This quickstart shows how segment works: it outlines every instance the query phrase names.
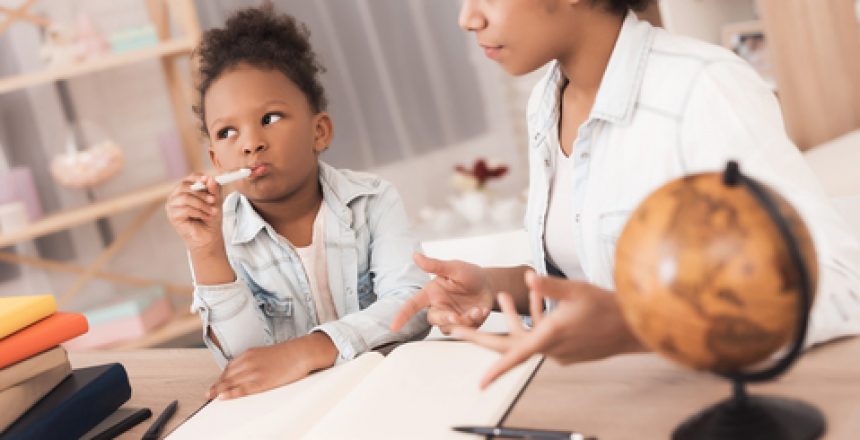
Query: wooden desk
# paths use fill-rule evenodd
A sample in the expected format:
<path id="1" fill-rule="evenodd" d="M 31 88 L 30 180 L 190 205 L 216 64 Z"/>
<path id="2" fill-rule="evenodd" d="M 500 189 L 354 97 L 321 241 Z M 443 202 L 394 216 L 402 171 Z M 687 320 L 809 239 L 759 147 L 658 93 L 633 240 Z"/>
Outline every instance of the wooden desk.
<path id="1" fill-rule="evenodd" d="M 666 439 L 677 424 L 691 414 L 729 395 L 731 385 L 712 376 L 682 369 L 653 354 L 619 356 L 601 361 L 562 367 L 550 361 L 545 362 L 506 420 L 505 426 L 570 429 L 598 436 L 601 440 L 614 439 Z M 752 394 L 773 394 L 802 399 L 819 407 L 828 419 L 826 439 L 854 439 L 860 431 L 860 337 L 835 342 L 808 352 L 788 374 L 776 382 L 749 387 Z M 117 361 L 124 364 L 131 378 L 133 393 L 129 406 L 150 407 L 156 415 L 173 399 L 179 399 L 180 407 L 167 429 L 172 429 L 205 401 L 203 393 L 218 375 L 218 369 L 206 349 L 153 349 L 122 352 L 69 353 L 74 368 Z M 123 438 L 139 438 L 153 419 L 138 426 Z"/>

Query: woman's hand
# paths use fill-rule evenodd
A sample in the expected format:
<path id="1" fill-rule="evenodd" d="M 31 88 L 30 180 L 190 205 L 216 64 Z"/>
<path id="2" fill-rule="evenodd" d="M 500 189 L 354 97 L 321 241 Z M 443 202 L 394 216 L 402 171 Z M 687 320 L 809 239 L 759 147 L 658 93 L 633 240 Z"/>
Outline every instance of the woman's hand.
<path id="1" fill-rule="evenodd" d="M 253 348 L 249 349 L 228 363 L 220 377 L 207 393 L 207 398 L 231 399 L 261 392 L 297 381 L 305 377 L 313 371 L 333 365 L 337 355 L 337 349 L 326 334 L 319 332 L 314 332 L 308 335 L 270 346 Z"/>
<path id="2" fill-rule="evenodd" d="M 165 208 L 169 221 L 191 252 L 223 248 L 223 241 L 221 227 L 222 218 L 221 207 L 221 187 L 215 181 L 213 177 L 200 174 L 192 174 L 183 179 L 168 197 Z M 206 185 L 206 190 L 192 191 L 189 186 L 199 181 Z"/>
<path id="3" fill-rule="evenodd" d="M 483 389 L 504 373 L 537 353 L 545 354 L 563 364 L 599 359 L 624 352 L 643 351 L 643 347 L 628 328 L 614 294 L 587 283 L 550 277 L 540 277 L 531 271 L 526 273 L 525 280 L 530 291 L 529 300 L 534 326 L 530 331 L 524 327 L 509 295 L 500 293 L 499 302 L 511 328 L 508 335 L 485 333 L 466 327 L 455 327 L 451 333 L 456 337 L 461 338 L 502 353 L 502 357 L 487 371 L 480 384 Z M 544 316 L 543 310 L 543 297 L 558 300 L 557 306 Z"/>
<path id="4" fill-rule="evenodd" d="M 426 272 L 436 276 L 400 308 L 391 325 L 392 331 L 398 331 L 413 316 L 428 306 L 427 320 L 432 325 L 437 325 L 443 333 L 448 334 L 451 328 L 456 325 L 473 327 L 477 328 L 483 323 L 493 306 L 493 294 L 482 267 L 458 260 L 444 261 L 435 259 L 416 253 L 414 259 L 417 265 Z"/>

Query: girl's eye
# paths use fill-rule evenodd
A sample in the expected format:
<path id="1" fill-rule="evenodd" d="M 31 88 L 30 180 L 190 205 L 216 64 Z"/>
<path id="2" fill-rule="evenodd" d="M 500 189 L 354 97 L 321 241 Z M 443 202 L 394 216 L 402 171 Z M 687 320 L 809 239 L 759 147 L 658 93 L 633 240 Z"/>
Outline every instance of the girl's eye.
<path id="1" fill-rule="evenodd" d="M 278 121 L 282 119 L 282 115 L 278 113 L 267 113 L 262 119 L 262 124 L 264 125 L 268 125 Z"/>
<path id="2" fill-rule="evenodd" d="M 227 127 L 229 128 L 224 128 L 218 131 L 217 134 L 217 138 L 220 139 L 225 139 L 229 137 L 235 136 L 237 132 L 235 129 L 231 128 Z"/>

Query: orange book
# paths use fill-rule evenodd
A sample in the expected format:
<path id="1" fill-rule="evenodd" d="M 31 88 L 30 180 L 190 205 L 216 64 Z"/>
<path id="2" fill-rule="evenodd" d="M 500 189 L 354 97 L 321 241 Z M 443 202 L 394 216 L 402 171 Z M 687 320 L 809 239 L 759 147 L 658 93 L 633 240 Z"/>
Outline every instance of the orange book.
<path id="1" fill-rule="evenodd" d="M 0 368 L 3 368 L 54 347 L 61 343 L 84 333 L 88 330 L 88 324 L 84 315 L 76 313 L 58 312 L 0 340 Z"/>

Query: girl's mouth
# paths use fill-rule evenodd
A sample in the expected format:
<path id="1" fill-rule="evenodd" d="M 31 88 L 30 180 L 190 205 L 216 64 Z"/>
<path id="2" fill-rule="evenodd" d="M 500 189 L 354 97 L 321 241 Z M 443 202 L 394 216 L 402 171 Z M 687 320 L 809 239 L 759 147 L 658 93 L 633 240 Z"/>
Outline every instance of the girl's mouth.
<path id="1" fill-rule="evenodd" d="M 251 178 L 256 178 L 261 177 L 267 173 L 269 167 L 265 164 L 256 164 L 254 165 L 249 167 L 251 170 Z"/>

